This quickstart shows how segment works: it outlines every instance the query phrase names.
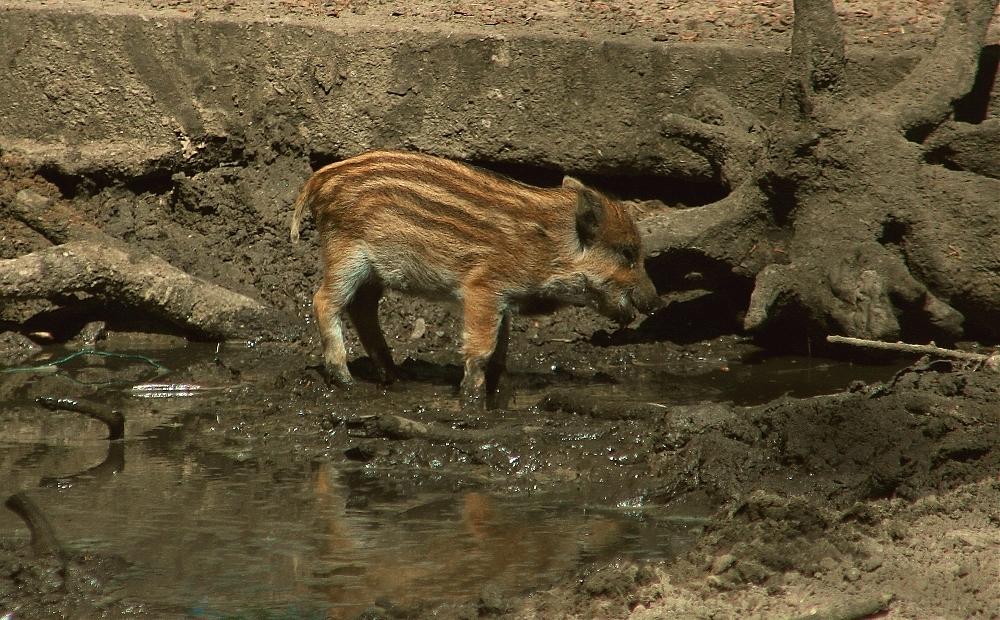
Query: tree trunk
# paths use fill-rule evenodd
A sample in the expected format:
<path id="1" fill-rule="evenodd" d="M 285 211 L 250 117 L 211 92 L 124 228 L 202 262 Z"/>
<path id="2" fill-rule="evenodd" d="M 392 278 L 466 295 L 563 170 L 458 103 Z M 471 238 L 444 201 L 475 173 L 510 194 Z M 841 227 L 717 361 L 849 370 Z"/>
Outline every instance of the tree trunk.
<path id="1" fill-rule="evenodd" d="M 795 0 L 796 24 L 780 119 L 768 128 L 742 116 L 714 92 L 706 98 L 708 111 L 696 110 L 697 119 L 666 115 L 664 133 L 711 159 L 731 194 L 715 204 L 658 214 L 641 222 L 653 273 L 671 270 L 671 262 L 683 259 L 701 271 L 709 264 L 716 273 L 753 280 L 743 327 L 763 335 L 787 337 L 791 325 L 802 325 L 816 337 L 830 333 L 879 340 L 974 337 L 1000 337 L 1000 179 L 932 164 L 945 136 L 926 145 L 922 142 L 951 117 L 954 102 L 971 89 L 984 36 L 999 0 L 956 0 L 932 50 L 900 84 L 868 100 L 847 100 L 839 88 L 844 69 L 842 36 L 830 0 Z M 963 131 L 965 123 L 948 122 L 950 135 Z"/>

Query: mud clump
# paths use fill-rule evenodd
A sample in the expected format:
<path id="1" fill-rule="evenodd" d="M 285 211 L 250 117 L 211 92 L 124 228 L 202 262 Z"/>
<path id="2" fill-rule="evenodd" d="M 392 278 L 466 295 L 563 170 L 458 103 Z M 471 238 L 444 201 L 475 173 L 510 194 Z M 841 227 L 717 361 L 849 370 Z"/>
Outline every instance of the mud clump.
<path id="1" fill-rule="evenodd" d="M 997 465 L 998 453 L 986 446 L 1000 441 L 1000 426 L 994 415 L 983 418 L 982 412 L 998 390 L 995 373 L 962 371 L 942 372 L 926 365 L 904 371 L 891 384 L 870 386 L 854 392 L 807 400 L 787 400 L 748 409 L 700 406 L 668 416 L 657 435 L 653 468 L 666 483 L 664 497 L 698 491 L 726 500 L 739 497 L 755 489 L 796 494 L 843 509 L 857 502 L 889 498 L 915 499 L 928 493 L 949 489 L 978 478 Z"/>
<path id="2" fill-rule="evenodd" d="M 115 577 L 127 569 L 127 563 L 117 558 L 87 553 L 78 554 L 72 553 L 63 561 L 53 555 L 39 556 L 14 541 L 0 540 L 0 598 L 5 610 L 16 610 L 14 617 L 23 618 L 62 617 L 146 617 L 143 606 L 126 601 L 119 587 L 114 584 Z"/>

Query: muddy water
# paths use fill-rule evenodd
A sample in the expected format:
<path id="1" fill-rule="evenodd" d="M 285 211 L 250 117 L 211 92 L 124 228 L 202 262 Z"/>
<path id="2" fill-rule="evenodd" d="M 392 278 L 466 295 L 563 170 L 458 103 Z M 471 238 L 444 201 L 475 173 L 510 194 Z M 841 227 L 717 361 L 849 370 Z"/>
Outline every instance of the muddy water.
<path id="1" fill-rule="evenodd" d="M 220 373 L 199 384 L 188 369 L 216 363 L 218 352 L 213 345 L 187 345 L 146 352 L 159 366 L 141 358 L 74 359 L 46 372 L 0 374 L 7 406 L 1 414 L 0 467 L 9 473 L 0 485 L 4 497 L 23 490 L 38 505 L 67 549 L 121 559 L 123 568 L 111 586 L 112 596 L 135 601 L 158 615 L 197 617 L 355 617 L 376 602 L 404 609 L 443 601 L 518 594 L 563 578 L 583 564 L 606 559 L 667 559 L 693 543 L 711 506 L 665 516 L 633 504 L 610 502 L 608 490 L 596 484 L 570 484 L 537 492 L 522 487 L 513 493 L 493 492 L 455 470 L 409 472 L 401 456 L 398 470 L 389 475 L 331 453 L 302 450 L 293 442 L 264 450 L 235 426 L 237 409 L 270 406 L 286 397 L 238 373 Z M 682 375 L 651 363 L 638 366 L 635 383 L 581 388 L 667 406 L 710 399 L 749 404 L 784 395 L 803 396 L 840 390 L 852 379 L 885 379 L 895 367 L 858 367 L 811 359 L 777 358 L 750 364 L 728 365 L 695 375 Z M 103 425 L 75 414 L 46 412 L 31 401 L 38 393 L 79 390 L 126 413 L 126 440 L 105 442 Z M 28 541 L 27 528 L 12 512 L 0 511 L 0 538 Z M 267 414 L 294 418 L 294 405 Z M 48 351 L 49 362 L 67 351 Z"/>

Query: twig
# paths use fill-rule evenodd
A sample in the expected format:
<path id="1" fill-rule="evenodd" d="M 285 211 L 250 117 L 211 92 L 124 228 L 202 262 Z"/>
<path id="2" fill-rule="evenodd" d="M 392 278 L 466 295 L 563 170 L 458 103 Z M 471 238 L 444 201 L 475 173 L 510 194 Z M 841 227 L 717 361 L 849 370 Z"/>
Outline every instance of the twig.
<path id="1" fill-rule="evenodd" d="M 490 441 L 513 436 L 517 436 L 537 430 L 531 427 L 506 428 L 498 429 L 457 429 L 429 423 L 424 423 L 397 415 L 387 414 L 376 416 L 368 420 L 365 425 L 365 430 L 368 436 L 382 436 L 391 439 L 405 440 L 410 439 L 423 439 L 434 442 L 446 443 L 475 441 Z"/>
<path id="2" fill-rule="evenodd" d="M 840 343 L 869 348 L 884 350 L 914 353 L 979 362 L 986 362 L 998 354 L 989 355 L 944 348 L 933 345 L 919 345 L 900 342 L 892 343 L 880 341 L 831 335 L 826 337 L 829 343 Z"/>

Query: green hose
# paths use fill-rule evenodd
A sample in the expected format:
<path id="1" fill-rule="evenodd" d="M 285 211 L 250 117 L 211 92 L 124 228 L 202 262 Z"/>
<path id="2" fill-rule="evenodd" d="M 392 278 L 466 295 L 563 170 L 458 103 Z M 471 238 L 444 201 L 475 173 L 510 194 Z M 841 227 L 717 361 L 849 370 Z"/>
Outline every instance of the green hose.
<path id="1" fill-rule="evenodd" d="M 15 367 L 0 369 L 0 373 L 31 372 L 35 372 L 51 368 L 55 368 L 62 364 L 81 356 L 88 355 L 93 355 L 102 357 L 141 361 L 155 367 L 158 375 L 169 371 L 169 369 L 150 357 L 138 354 L 131 354 L 102 351 L 89 348 L 85 348 L 72 353 L 56 360 L 33 366 Z"/>

